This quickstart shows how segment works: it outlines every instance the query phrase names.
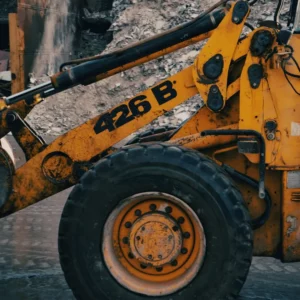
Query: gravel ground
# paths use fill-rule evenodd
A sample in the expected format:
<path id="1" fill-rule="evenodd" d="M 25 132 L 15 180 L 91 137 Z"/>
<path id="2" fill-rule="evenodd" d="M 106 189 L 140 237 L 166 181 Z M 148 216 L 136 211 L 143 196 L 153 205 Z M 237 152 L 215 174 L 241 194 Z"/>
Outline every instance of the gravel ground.
<path id="1" fill-rule="evenodd" d="M 42 135 L 59 135 L 77 126 L 87 120 L 105 111 L 123 100 L 131 97 L 141 91 L 146 89 L 165 78 L 192 64 L 203 43 L 199 43 L 165 56 L 156 60 L 88 86 L 79 86 L 58 95 L 53 96 L 35 108 L 26 120 Z M 113 10 L 110 16 L 114 20 L 110 30 L 104 35 L 86 32 L 82 35 L 81 48 L 76 50 L 81 57 L 101 52 L 107 43 L 112 40 L 107 46 L 103 53 L 107 53 L 152 36 L 195 18 L 217 0 L 187 0 L 183 2 L 178 0 L 165 0 L 161 1 L 145 0 L 115 0 Z M 179 124 L 193 114 L 203 103 L 198 95 L 172 111 L 166 116 L 161 117 L 154 121 L 152 125 L 158 126 Z M 261 0 L 253 8 L 249 21 L 255 25 L 260 21 L 272 16 L 276 6 L 276 1 L 266 0 Z M 46 81 L 47 77 L 43 77 L 36 82 Z"/>

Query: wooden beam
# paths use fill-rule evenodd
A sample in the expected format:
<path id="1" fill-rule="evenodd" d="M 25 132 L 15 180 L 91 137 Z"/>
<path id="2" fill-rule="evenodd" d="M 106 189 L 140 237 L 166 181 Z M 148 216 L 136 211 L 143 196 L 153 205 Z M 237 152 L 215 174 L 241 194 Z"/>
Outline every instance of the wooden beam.
<path id="1" fill-rule="evenodd" d="M 12 94 L 25 90 L 24 66 L 24 33 L 22 29 L 18 25 L 17 13 L 9 13 L 9 29 L 10 51 L 10 68 L 12 75 Z"/>

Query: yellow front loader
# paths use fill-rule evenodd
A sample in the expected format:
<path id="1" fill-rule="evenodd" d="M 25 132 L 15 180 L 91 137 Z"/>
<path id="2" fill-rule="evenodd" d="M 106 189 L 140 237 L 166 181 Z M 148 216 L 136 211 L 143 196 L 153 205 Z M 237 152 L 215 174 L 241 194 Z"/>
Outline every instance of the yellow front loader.
<path id="1" fill-rule="evenodd" d="M 0 100 L 0 138 L 11 132 L 23 150 L 27 159 L 26 164 L 16 170 L 7 153 L 0 147 L 0 216 L 4 217 L 74 185 L 63 211 L 59 231 L 59 251 L 61 264 L 67 281 L 77 299 L 137 300 L 148 299 L 166 300 L 213 299 L 234 299 L 239 293 L 247 276 L 253 255 L 276 257 L 285 262 L 300 261 L 300 31 L 300 2 L 292 0 L 287 24 L 279 24 L 279 17 L 283 1 L 279 0 L 274 21 L 262 22 L 259 28 L 252 28 L 246 21 L 254 1 L 228 1 L 222 0 L 190 22 L 135 45 L 106 55 L 66 62 L 49 82 Z M 80 84 L 87 85 L 205 39 L 206 43 L 191 66 L 59 137 L 49 145 L 31 129 L 24 119 L 34 106 L 46 98 Z M 200 94 L 205 104 L 193 116 L 176 128 L 161 128 L 140 134 L 121 148 L 115 147 L 117 143 L 196 94 Z M 248 34 L 242 34 L 245 25 L 253 30 Z"/>

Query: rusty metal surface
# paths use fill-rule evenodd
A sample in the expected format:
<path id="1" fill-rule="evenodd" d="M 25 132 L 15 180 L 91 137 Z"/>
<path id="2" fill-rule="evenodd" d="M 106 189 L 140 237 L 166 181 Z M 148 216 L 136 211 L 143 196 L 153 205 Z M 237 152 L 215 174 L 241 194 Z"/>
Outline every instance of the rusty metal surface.
<path id="1" fill-rule="evenodd" d="M 10 52 L 10 68 L 12 76 L 12 80 L 11 93 L 17 93 L 24 90 L 25 86 L 24 77 L 24 32 L 22 28 L 18 24 L 18 18 L 17 14 L 13 13 L 9 15 L 9 30 Z"/>
<path id="2" fill-rule="evenodd" d="M 300 194 L 300 179 L 297 183 L 298 189 L 295 185 L 293 188 L 289 188 L 290 179 L 288 175 L 289 171 L 285 171 L 282 178 L 283 192 L 283 209 L 282 216 L 283 214 L 282 223 L 282 238 L 283 244 L 282 248 L 283 256 L 284 261 L 291 262 L 300 260 L 300 229 L 299 225 L 300 213 L 300 205 L 299 201 L 295 201 L 292 199 L 296 199 L 296 194 Z"/>
<path id="3" fill-rule="evenodd" d="M 105 234 L 102 247 L 105 261 L 113 277 L 122 285 L 134 292 L 150 296 L 161 296 L 173 293 L 184 287 L 195 278 L 204 261 L 206 246 L 205 234 L 201 222 L 192 209 L 181 200 L 171 195 L 155 192 L 150 192 L 136 195 L 124 200 L 110 215 L 104 227 Z"/>
<path id="4" fill-rule="evenodd" d="M 195 95 L 197 91 L 194 87 L 186 87 L 186 81 L 192 78 L 191 67 L 183 70 L 177 74 L 159 83 L 155 86 L 113 108 L 109 111 L 94 118 L 58 138 L 44 150 L 27 162 L 27 164 L 18 169 L 14 177 L 14 190 L 6 207 L 1 208 L 1 216 L 14 212 L 63 190 L 78 181 L 78 176 L 72 176 L 67 183 L 59 184 L 55 184 L 45 177 L 41 167 L 45 158 L 49 154 L 57 151 L 62 152 L 69 157 L 76 163 L 87 163 L 95 156 L 100 154 L 110 147 L 144 126 L 161 115 Z M 125 109 L 131 110 L 132 116 L 128 119 L 115 121 L 111 119 Z M 8 130 L 5 119 L 6 111 L 3 114 L 3 127 L 0 122 L 0 137 L 2 131 Z M 34 188 L 28 191 L 28 186 L 34 186 Z M 23 117 L 22 113 L 18 112 L 21 117 Z M 109 129 L 110 124 L 114 127 Z M 26 109 L 26 105 L 21 107 Z M 123 117 L 122 113 L 119 118 Z"/>
<path id="5" fill-rule="evenodd" d="M 33 71 L 39 75 L 45 74 L 51 69 L 57 71 L 60 64 L 65 61 L 70 59 L 70 55 L 73 45 L 73 37 L 77 30 L 75 25 L 77 16 L 80 6 L 80 2 L 67 0 L 56 1 L 48 0 L 18 0 L 18 7 L 17 12 L 19 28 L 24 32 L 25 47 L 24 52 L 24 61 L 25 83 L 27 85 L 28 75 Z"/>

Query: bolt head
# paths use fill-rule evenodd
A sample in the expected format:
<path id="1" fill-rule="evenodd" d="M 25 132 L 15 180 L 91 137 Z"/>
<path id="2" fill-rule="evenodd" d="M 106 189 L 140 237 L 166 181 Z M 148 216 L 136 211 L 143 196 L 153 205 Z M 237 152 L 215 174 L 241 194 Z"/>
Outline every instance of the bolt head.
<path id="1" fill-rule="evenodd" d="M 141 210 L 137 209 L 135 212 L 136 217 L 137 216 L 141 216 L 142 213 Z"/>
<path id="2" fill-rule="evenodd" d="M 7 122 L 11 123 L 15 121 L 16 119 L 16 118 L 15 114 L 11 113 L 9 114 L 7 114 Z"/>
<path id="3" fill-rule="evenodd" d="M 183 224 L 185 221 L 184 217 L 179 217 L 178 219 L 178 223 L 181 224 Z"/>
<path id="4" fill-rule="evenodd" d="M 151 211 L 155 211 L 157 207 L 155 204 L 151 204 L 149 208 L 150 208 Z"/>
<path id="5" fill-rule="evenodd" d="M 187 254 L 188 252 L 187 248 L 182 248 L 181 251 L 182 254 Z"/>
<path id="6" fill-rule="evenodd" d="M 267 139 L 270 140 L 274 140 L 275 139 L 275 135 L 272 131 L 272 133 L 268 133 L 267 135 Z"/>
<path id="7" fill-rule="evenodd" d="M 131 222 L 126 222 L 125 225 L 125 227 L 129 229 L 129 227 L 130 229 L 132 225 Z"/>
<path id="8" fill-rule="evenodd" d="M 173 210 L 172 207 L 169 206 L 165 208 L 166 213 L 172 213 Z"/>
<path id="9" fill-rule="evenodd" d="M 173 229 L 172 227 L 173 231 L 177 232 L 179 230 L 178 226 L 173 226 Z"/>
<path id="10" fill-rule="evenodd" d="M 215 86 L 211 88 L 211 92 L 214 93 L 218 93 L 218 88 Z"/>
<path id="11" fill-rule="evenodd" d="M 128 244 L 129 242 L 129 238 L 128 237 L 124 237 L 122 240 L 124 244 Z"/>
<path id="12" fill-rule="evenodd" d="M 184 238 L 186 239 L 190 238 L 190 233 L 189 232 L 185 232 L 183 235 Z"/>
<path id="13" fill-rule="evenodd" d="M 177 260 L 173 260 L 171 263 L 172 266 L 177 266 L 178 265 L 178 261 Z"/>

